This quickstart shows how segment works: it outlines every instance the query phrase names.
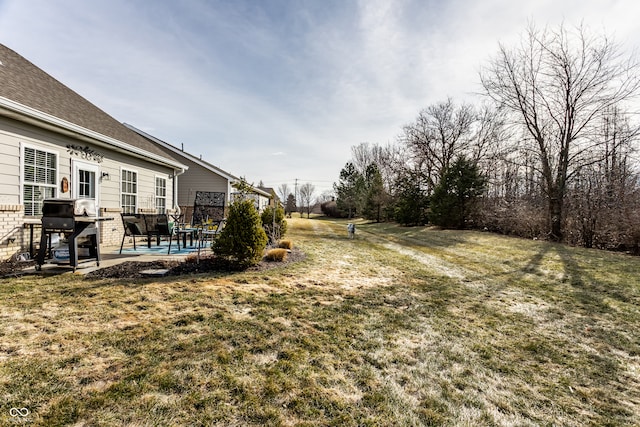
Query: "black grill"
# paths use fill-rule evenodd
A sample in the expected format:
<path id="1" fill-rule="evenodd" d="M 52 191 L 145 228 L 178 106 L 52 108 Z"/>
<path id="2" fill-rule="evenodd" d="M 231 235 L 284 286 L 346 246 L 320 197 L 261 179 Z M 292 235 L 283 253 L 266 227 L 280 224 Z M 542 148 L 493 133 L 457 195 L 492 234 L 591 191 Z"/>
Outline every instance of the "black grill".
<path id="1" fill-rule="evenodd" d="M 40 246 L 36 260 L 38 270 L 47 259 L 57 263 L 66 263 L 66 260 L 54 257 L 52 245 L 52 235 L 58 233 L 65 236 L 68 246 L 68 264 L 75 269 L 80 262 L 95 261 L 99 267 L 100 257 L 96 209 L 94 201 L 90 199 L 45 199 L 43 203 L 42 230 Z"/>

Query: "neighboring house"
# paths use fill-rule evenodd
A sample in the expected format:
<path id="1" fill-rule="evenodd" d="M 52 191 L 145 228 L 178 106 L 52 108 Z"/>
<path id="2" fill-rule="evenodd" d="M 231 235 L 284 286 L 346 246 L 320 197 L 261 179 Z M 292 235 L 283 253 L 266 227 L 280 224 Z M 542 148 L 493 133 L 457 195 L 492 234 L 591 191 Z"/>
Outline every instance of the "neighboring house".
<path id="1" fill-rule="evenodd" d="M 175 178 L 187 169 L 185 165 L 125 126 L 6 46 L 0 45 L 0 219 L 0 259 L 29 249 L 31 239 L 29 225 L 34 223 L 36 234 L 34 238 L 37 245 L 42 205 L 44 198 L 94 198 L 100 216 L 115 219 L 101 223 L 101 243 L 106 244 L 120 244 L 123 233 L 120 212 L 169 212 L 175 207 Z"/>
<path id="2" fill-rule="evenodd" d="M 242 197 L 247 198 L 251 198 L 254 202 L 256 208 L 260 213 L 267 207 L 271 205 L 271 194 L 257 187 L 252 187 L 252 193 L 248 195 L 242 195 Z M 236 192 L 232 194 L 232 198 L 241 196 L 241 193 Z"/>
<path id="3" fill-rule="evenodd" d="M 129 124 L 124 124 L 131 130 L 155 144 L 166 153 L 188 166 L 188 170 L 177 179 L 177 203 L 188 218 L 194 203 L 196 191 L 224 192 L 227 206 L 232 202 L 237 193 L 233 185 L 241 180 L 237 177 L 204 160 L 199 156 L 195 156 L 171 144 L 157 138 Z M 269 205 L 271 194 L 254 186 L 252 196 L 256 203 L 256 208 L 260 211 Z"/>
<path id="4" fill-rule="evenodd" d="M 268 206 L 272 207 L 275 206 L 282 207 L 282 204 L 274 188 L 270 187 L 259 186 L 258 188 L 263 191 L 269 194 L 270 198 Z"/>

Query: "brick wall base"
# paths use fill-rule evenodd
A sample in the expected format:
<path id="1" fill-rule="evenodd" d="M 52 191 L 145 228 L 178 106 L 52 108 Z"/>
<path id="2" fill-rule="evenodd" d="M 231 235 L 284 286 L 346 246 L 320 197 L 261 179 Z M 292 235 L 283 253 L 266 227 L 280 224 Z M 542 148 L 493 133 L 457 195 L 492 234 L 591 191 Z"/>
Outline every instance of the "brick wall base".
<path id="1" fill-rule="evenodd" d="M 4 260 L 21 253 L 29 250 L 29 227 L 25 228 L 24 221 L 24 212 L 23 205 L 0 205 L 0 259 Z M 37 234 L 39 239 L 39 230 Z"/>
<path id="2" fill-rule="evenodd" d="M 98 225 L 100 229 L 100 238 L 101 246 L 120 246 L 122 239 L 124 229 L 121 217 L 121 208 L 100 208 L 100 217 L 104 219 L 110 219 L 105 221 L 101 221 Z"/>

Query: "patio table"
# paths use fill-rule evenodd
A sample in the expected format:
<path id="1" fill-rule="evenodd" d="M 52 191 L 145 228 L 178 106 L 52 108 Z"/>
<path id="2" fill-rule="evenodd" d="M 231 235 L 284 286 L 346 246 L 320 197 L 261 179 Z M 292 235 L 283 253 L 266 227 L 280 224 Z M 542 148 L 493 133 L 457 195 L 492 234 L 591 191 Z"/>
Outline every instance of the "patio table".
<path id="1" fill-rule="evenodd" d="M 187 236 L 189 236 L 190 247 L 194 247 L 194 237 L 197 236 L 199 229 L 194 227 L 188 226 L 184 224 L 177 223 L 176 229 L 175 229 L 177 237 L 178 243 L 178 248 L 180 248 L 180 239 L 182 239 L 184 249 L 187 247 Z"/>

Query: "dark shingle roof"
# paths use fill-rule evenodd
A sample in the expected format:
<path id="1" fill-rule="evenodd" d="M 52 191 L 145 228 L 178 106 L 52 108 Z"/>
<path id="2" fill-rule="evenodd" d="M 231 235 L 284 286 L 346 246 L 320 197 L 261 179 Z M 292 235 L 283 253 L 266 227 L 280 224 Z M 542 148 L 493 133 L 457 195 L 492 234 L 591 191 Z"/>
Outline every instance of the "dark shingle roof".
<path id="1" fill-rule="evenodd" d="M 181 161 L 185 160 L 193 162 L 231 181 L 238 181 L 239 178 L 223 170 L 219 167 L 212 164 L 207 161 L 202 159 L 202 156 L 198 157 L 187 152 L 185 152 L 183 148 L 179 148 L 171 144 L 134 127 L 133 125 L 124 123 L 125 126 L 143 137 L 151 141 L 178 160 Z"/>
<path id="2" fill-rule="evenodd" d="M 121 123 L 14 51 L 0 44 L 0 96 L 39 111 L 117 140 L 158 157 L 175 161 L 174 159 L 152 143 L 126 127 Z"/>

